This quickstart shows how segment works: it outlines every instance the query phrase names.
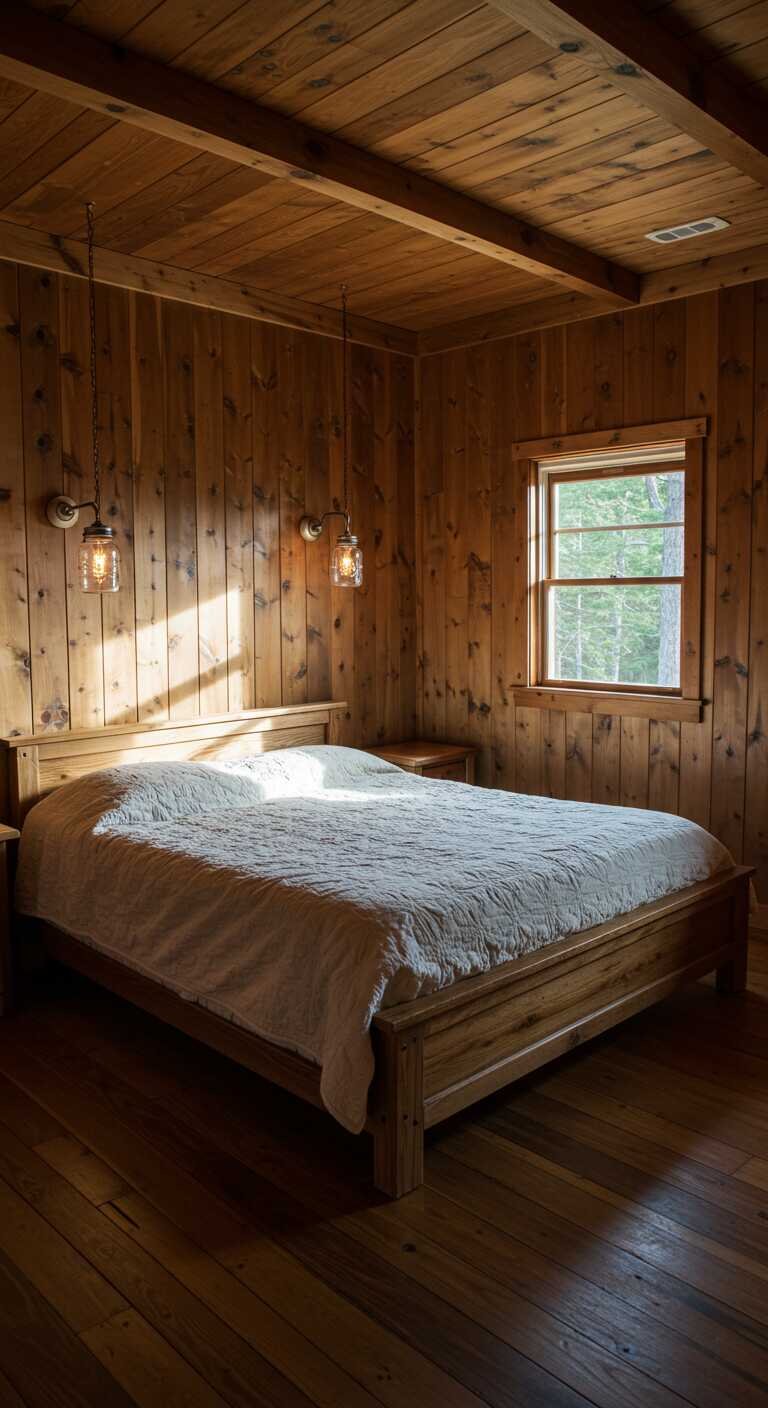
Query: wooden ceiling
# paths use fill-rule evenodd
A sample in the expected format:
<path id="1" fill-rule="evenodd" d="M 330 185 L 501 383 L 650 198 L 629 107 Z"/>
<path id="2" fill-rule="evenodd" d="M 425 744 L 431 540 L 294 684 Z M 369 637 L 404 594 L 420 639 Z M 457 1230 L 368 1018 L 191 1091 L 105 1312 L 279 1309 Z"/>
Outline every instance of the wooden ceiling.
<path id="1" fill-rule="evenodd" d="M 733 164 L 620 88 L 578 53 L 562 52 L 515 20 L 531 3 L 480 4 L 473 0 L 164 0 L 30 0 L 38 12 L 292 118 L 534 226 L 542 232 L 639 275 L 760 245 L 768 239 L 768 188 Z M 287 179 L 62 97 L 7 76 L 0 81 L 0 220 L 60 237 L 83 238 L 83 201 L 96 202 L 99 247 L 336 309 L 343 279 L 356 313 L 382 323 L 418 331 L 545 298 L 561 291 L 549 275 L 465 250 L 456 239 L 440 238 L 331 196 L 318 182 Z M 661 35 L 682 40 L 704 72 L 732 79 L 756 108 L 768 101 L 768 0 L 639 0 Z M 652 229 L 713 215 L 729 220 L 730 228 L 685 245 L 656 245 L 643 237 Z M 577 8 L 588 14 L 602 6 L 586 3 Z"/>

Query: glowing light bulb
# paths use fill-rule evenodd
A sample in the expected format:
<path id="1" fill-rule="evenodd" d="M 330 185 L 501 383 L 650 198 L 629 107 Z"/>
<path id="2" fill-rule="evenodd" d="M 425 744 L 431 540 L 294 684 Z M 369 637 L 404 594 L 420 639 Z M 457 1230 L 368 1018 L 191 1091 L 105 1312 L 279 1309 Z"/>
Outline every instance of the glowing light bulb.
<path id="1" fill-rule="evenodd" d="M 104 580 L 107 572 L 107 554 L 103 548 L 94 548 L 91 553 L 91 572 L 95 580 L 101 582 Z"/>

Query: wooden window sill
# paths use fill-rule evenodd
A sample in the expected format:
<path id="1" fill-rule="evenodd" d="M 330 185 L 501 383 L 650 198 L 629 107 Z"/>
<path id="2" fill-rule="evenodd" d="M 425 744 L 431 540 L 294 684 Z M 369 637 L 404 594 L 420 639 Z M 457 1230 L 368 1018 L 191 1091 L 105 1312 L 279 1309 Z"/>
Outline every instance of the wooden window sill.
<path id="1" fill-rule="evenodd" d="M 515 688 L 513 692 L 515 703 L 520 707 L 656 719 L 667 719 L 693 723 L 700 722 L 702 715 L 702 701 L 697 699 L 688 699 L 673 695 L 656 695 L 640 693 L 628 693 L 587 689 L 581 690 L 536 686 Z"/>

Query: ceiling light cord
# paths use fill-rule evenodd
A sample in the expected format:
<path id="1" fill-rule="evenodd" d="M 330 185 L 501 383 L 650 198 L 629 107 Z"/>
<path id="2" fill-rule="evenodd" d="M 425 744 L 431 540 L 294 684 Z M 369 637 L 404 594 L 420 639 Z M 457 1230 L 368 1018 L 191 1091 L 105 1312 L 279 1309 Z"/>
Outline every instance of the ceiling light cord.
<path id="1" fill-rule="evenodd" d="M 350 520 L 349 493 L 349 436 L 348 391 L 349 362 L 348 351 L 348 308 L 347 304 L 348 288 L 347 283 L 341 283 L 342 324 L 342 405 L 343 427 L 343 498 L 347 532 L 349 532 Z"/>
<path id="2" fill-rule="evenodd" d="M 91 434 L 94 487 L 94 503 L 97 521 L 101 521 L 100 468 L 100 449 L 97 396 L 97 359 L 96 306 L 94 248 L 94 203 L 89 201 L 86 206 L 88 238 L 89 325 L 90 341 Z"/>

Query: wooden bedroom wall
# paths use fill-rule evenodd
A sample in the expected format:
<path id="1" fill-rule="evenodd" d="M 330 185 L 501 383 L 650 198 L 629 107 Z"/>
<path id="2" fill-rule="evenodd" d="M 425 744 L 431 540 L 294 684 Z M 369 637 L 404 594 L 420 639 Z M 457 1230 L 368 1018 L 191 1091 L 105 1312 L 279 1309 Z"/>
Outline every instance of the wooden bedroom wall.
<path id="1" fill-rule="evenodd" d="M 43 508 L 49 495 L 63 490 L 79 500 L 92 495 L 89 413 L 87 288 L 82 280 L 0 262 L 0 491 L 0 589 L 0 733 L 41 732 L 337 698 L 349 700 L 350 716 L 338 725 L 342 742 L 368 742 L 412 732 L 416 692 L 413 467 L 413 362 L 355 345 L 350 355 L 353 524 L 365 549 L 365 586 L 357 592 L 329 588 L 327 535 L 317 545 L 304 545 L 297 526 L 304 509 L 319 513 L 342 495 L 342 350 L 339 342 L 104 286 L 98 287 L 98 372 L 105 517 L 117 530 L 122 558 L 122 591 L 104 599 L 82 595 L 73 582 L 79 528 L 64 532 L 48 525 Z"/>
<path id="2" fill-rule="evenodd" d="M 754 283 L 421 360 L 417 530 L 421 545 L 419 641 L 422 726 L 427 736 L 474 741 L 481 747 L 481 781 L 530 793 L 661 809 L 689 817 L 715 832 L 737 857 L 759 866 L 759 899 L 768 901 L 768 298 L 768 283 Z M 553 433 L 629 425 L 702 413 L 711 417 L 706 469 L 703 659 L 704 720 L 698 725 L 515 707 L 512 695 L 516 607 L 525 588 L 526 557 L 515 557 L 515 492 L 507 446 L 515 440 Z"/>

